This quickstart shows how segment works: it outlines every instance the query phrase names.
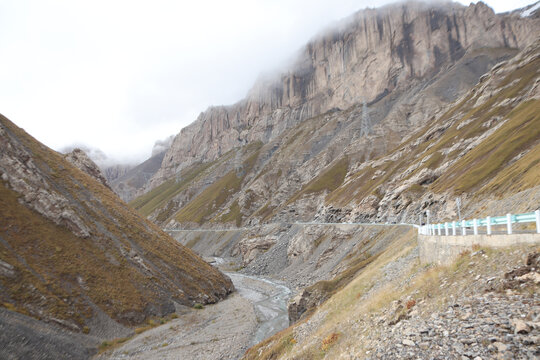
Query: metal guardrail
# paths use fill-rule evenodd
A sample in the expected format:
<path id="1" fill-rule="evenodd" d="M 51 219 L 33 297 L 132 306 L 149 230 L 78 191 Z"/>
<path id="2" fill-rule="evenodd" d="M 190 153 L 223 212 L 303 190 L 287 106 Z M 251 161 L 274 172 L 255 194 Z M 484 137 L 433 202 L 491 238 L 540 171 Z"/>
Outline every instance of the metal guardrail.
<path id="1" fill-rule="evenodd" d="M 520 214 L 506 214 L 505 216 L 489 217 L 482 219 L 477 219 L 457 221 L 434 224 L 429 224 L 419 227 L 419 233 L 423 235 L 437 235 L 442 236 L 457 235 L 458 229 L 461 229 L 461 235 L 467 235 L 467 230 L 472 228 L 474 235 L 478 235 L 478 227 L 486 227 L 487 236 L 492 234 L 492 226 L 499 225 L 506 225 L 506 230 L 507 234 L 512 234 L 512 224 L 523 223 L 536 223 L 536 232 L 540 234 L 540 210 L 536 210 L 535 212 Z"/>

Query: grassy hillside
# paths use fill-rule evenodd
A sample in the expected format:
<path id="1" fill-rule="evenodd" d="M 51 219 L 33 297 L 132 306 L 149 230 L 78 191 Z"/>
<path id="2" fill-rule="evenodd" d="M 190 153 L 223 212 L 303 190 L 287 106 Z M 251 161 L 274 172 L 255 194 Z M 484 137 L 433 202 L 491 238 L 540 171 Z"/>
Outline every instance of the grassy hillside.
<path id="1" fill-rule="evenodd" d="M 187 188 L 191 182 L 198 178 L 204 171 L 213 165 L 212 163 L 204 163 L 200 164 L 195 164 L 181 172 L 179 181 L 175 179 L 171 179 L 131 202 L 130 205 L 132 206 L 144 215 L 147 216 L 157 209 L 161 208 L 176 195 Z M 164 218 L 167 216 L 160 216 Z"/>
<path id="2" fill-rule="evenodd" d="M 60 322 L 78 331 L 93 331 L 85 326 L 95 314 L 95 306 L 112 318 L 124 324 L 137 324 L 152 316 L 161 316 L 174 311 L 173 301 L 187 305 L 197 302 L 214 302 L 232 290 L 230 280 L 189 250 L 179 244 L 120 200 L 112 191 L 87 174 L 74 167 L 60 155 L 41 144 L 5 118 L 0 118 L 3 157 L 0 163 L 0 170 L 3 179 L 0 184 L 0 263 L 7 271 L 0 271 L 0 305 L 43 320 Z M 78 236 L 72 231 L 74 225 L 64 213 L 78 217 L 89 230 L 89 236 Z M 32 202 L 39 196 L 53 204 L 45 213 L 38 212 Z M 26 183 L 36 194 L 15 192 L 12 187 L 19 181 Z M 51 215 L 61 213 L 58 221 Z M 60 212 L 55 206 L 63 206 Z"/>
<path id="3" fill-rule="evenodd" d="M 212 184 L 198 195 L 175 215 L 175 219 L 179 222 L 195 222 L 201 224 L 205 221 L 209 220 L 212 215 L 223 206 L 228 199 L 240 190 L 243 181 L 247 173 L 251 171 L 259 155 L 260 143 L 259 143 L 245 150 L 250 154 L 242 163 L 239 169 L 232 170 Z"/>

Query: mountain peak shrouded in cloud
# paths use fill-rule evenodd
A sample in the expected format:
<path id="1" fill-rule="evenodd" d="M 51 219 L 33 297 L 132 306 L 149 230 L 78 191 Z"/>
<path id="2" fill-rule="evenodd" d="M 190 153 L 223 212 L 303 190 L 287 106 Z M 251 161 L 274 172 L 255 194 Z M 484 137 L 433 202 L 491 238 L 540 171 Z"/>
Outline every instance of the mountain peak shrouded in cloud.
<path id="1" fill-rule="evenodd" d="M 151 156 L 152 157 L 156 155 L 169 149 L 171 145 L 174 138 L 174 135 L 172 135 L 163 140 L 157 140 L 154 144 L 154 145 L 152 149 Z"/>
<path id="2" fill-rule="evenodd" d="M 285 62 L 315 34 L 335 22 L 365 7 L 378 7 L 393 1 L 320 0 L 310 1 L 256 1 L 234 0 L 230 1 L 181 2 L 159 1 L 150 3 L 120 1 L 112 3 L 103 1 L 87 2 L 20 1 L 0 3 L 0 77 L 3 85 L 0 89 L 1 112 L 13 119 L 47 145 L 58 150 L 73 143 L 83 143 L 103 150 L 110 159 L 128 159 L 132 162 L 140 162 L 150 153 L 155 141 L 175 133 L 196 119 L 197 114 L 211 105 L 234 103 L 246 94 L 260 74 Z M 509 10 L 507 1 L 485 1 L 498 12 Z M 511 7 L 526 6 L 531 1 L 513 1 Z"/>
<path id="3" fill-rule="evenodd" d="M 63 154 L 67 154 L 77 149 L 81 150 L 97 165 L 101 168 L 107 167 L 108 166 L 115 165 L 115 161 L 107 156 L 102 150 L 95 148 L 82 144 L 72 144 L 74 145 L 67 146 L 60 149 L 59 152 Z"/>
<path id="4" fill-rule="evenodd" d="M 76 149 L 80 149 L 94 162 L 102 169 L 113 167 L 120 165 L 130 167 L 134 166 L 152 157 L 169 149 L 175 136 L 171 135 L 164 139 L 155 141 L 151 151 L 138 161 L 121 159 L 108 156 L 105 152 L 98 148 L 83 144 L 74 144 L 60 148 L 59 152 L 66 155 Z"/>

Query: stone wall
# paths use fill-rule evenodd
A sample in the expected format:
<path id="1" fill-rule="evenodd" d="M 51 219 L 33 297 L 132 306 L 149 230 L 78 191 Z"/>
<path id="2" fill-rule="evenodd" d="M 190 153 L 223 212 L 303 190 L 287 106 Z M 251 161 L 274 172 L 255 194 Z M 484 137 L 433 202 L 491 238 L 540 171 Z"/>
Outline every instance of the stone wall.
<path id="1" fill-rule="evenodd" d="M 501 235 L 484 235 L 448 236 L 434 236 L 418 235 L 418 239 L 420 254 L 420 260 L 424 263 L 435 263 L 441 265 L 447 265 L 453 262 L 461 253 L 472 250 L 474 246 L 499 248 L 522 244 L 540 244 L 540 234 L 523 234 Z"/>

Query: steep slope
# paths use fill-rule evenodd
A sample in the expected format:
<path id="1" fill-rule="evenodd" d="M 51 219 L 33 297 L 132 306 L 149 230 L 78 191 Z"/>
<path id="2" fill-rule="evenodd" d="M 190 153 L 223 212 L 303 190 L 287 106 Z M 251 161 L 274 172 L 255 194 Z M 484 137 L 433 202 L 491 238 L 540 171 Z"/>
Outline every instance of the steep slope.
<path id="1" fill-rule="evenodd" d="M 188 249 L 180 245 L 121 201 L 110 189 L 93 177 L 81 171 L 61 155 L 47 148 L 2 116 L 0 123 L 0 305 L 4 307 L 46 322 L 58 324 L 71 331 L 88 333 L 98 337 L 108 337 L 126 333 L 126 326 L 136 325 L 153 316 L 163 316 L 174 312 L 176 304 L 192 306 L 195 302 L 210 303 L 223 298 L 233 290 L 231 281 Z"/>
<path id="2" fill-rule="evenodd" d="M 351 282 L 337 291 L 311 314 L 288 328 L 258 344 L 246 352 L 244 359 L 426 359 L 475 359 L 534 359 L 540 356 L 537 320 L 540 309 L 540 286 L 531 279 L 540 276 L 538 271 L 539 247 L 535 246 L 500 249 L 481 249 L 465 254 L 449 267 L 438 267 L 422 263 L 413 255 L 417 246 L 416 236 L 393 237 L 393 242 L 379 255 L 358 272 Z"/>
<path id="3" fill-rule="evenodd" d="M 519 47 L 531 42 L 540 34 L 540 22 L 537 17 L 523 18 L 518 14 L 496 15 L 482 3 L 465 7 L 454 4 L 427 5 L 422 3 L 407 3 L 358 13 L 332 35 L 321 36 L 306 47 L 307 52 L 327 48 L 328 59 L 342 52 L 343 38 L 347 38 L 368 55 L 344 68 L 337 86 L 331 79 L 325 86 L 340 88 L 353 85 L 357 92 L 354 99 L 347 103 L 336 91 L 323 90 L 332 106 L 327 112 L 323 106 L 313 113 L 289 106 L 280 107 L 262 120 L 256 115 L 253 121 L 249 113 L 232 115 L 224 110 L 249 105 L 248 99 L 223 110 L 225 118 L 248 122 L 241 136 L 235 131 L 235 142 L 225 144 L 222 137 L 237 130 L 231 124 L 213 125 L 220 117 L 211 109 L 176 137 L 152 183 L 161 184 L 134 201 L 132 205 L 161 226 L 172 227 L 188 227 L 257 224 L 262 222 L 306 220 L 351 221 L 418 221 L 419 215 L 433 203 L 432 212 L 441 217 L 453 215 L 453 197 L 462 193 L 466 203 L 476 188 L 442 187 L 446 167 L 478 145 L 491 133 L 498 120 L 480 127 L 475 125 L 497 116 L 505 116 L 527 98 L 534 99 L 536 74 L 533 70 L 518 84 L 512 84 L 515 94 L 500 93 L 509 103 L 486 114 L 477 104 L 459 102 L 479 80 L 488 81 L 483 75 L 495 65 L 516 56 Z M 403 42 L 395 40 L 405 33 L 416 40 L 414 44 L 429 42 L 429 60 L 437 49 L 448 49 L 437 63 L 420 63 L 427 51 L 414 48 L 410 63 L 396 55 L 394 62 L 382 66 L 395 77 L 395 84 L 380 96 L 364 93 L 377 88 L 381 77 L 366 78 L 365 63 L 383 57 L 390 58 Z M 378 20 L 395 30 L 395 35 L 386 40 L 386 30 L 374 30 L 366 26 Z M 297 100 L 300 107 L 309 106 L 323 95 L 314 90 L 313 94 Z M 513 72 L 522 62 L 532 69 L 538 64 L 522 56 L 506 72 Z M 441 134 L 453 125 L 453 135 L 432 149 Z M 376 35 L 385 45 L 361 42 Z M 499 170 L 508 164 L 500 161 L 491 164 Z M 515 192 L 538 185 L 534 180 Z M 462 24 L 469 30 L 457 31 L 453 24 Z M 263 137 L 258 129 L 263 123 L 268 132 Z M 492 88 L 504 87 L 508 84 L 491 83 Z M 458 106 L 466 106 L 469 110 L 457 111 Z M 529 142 L 522 151 L 530 152 Z M 269 108 L 261 102 L 256 108 Z M 485 180 L 496 174 L 489 171 Z M 193 140 L 194 148 L 185 144 Z M 308 89 L 319 89 L 313 83 Z M 212 113 L 212 121 L 204 117 Z M 483 113 L 482 120 L 474 114 Z M 524 76 L 516 72 L 515 79 Z M 394 20 L 403 26 L 395 26 Z M 439 178 L 437 184 L 429 184 Z"/>
<path id="4" fill-rule="evenodd" d="M 358 12 L 325 34 L 318 36 L 303 49 L 293 69 L 276 77 L 262 79 L 252 88 L 247 97 L 234 105 L 213 107 L 202 113 L 196 121 L 178 134 L 164 159 L 163 165 L 150 184 L 152 188 L 169 179 L 181 169 L 199 161 L 211 161 L 234 148 L 253 141 L 268 142 L 282 135 L 284 131 L 305 120 L 334 109 L 346 109 L 365 100 L 370 105 L 421 85 L 462 58 L 469 51 L 482 48 L 523 48 L 534 39 L 530 34 L 538 31 L 538 20 L 531 18 L 523 18 L 516 14 L 497 15 L 483 3 L 472 4 L 468 7 L 448 2 L 435 3 L 407 2 L 376 9 L 369 9 Z M 422 126 L 430 117 L 416 113 L 410 124 L 402 122 L 395 130 L 399 137 L 408 132 L 408 125 Z M 440 109 L 440 103 L 424 99 L 424 107 L 431 111 Z M 451 89 L 447 88 L 449 100 L 453 100 Z M 461 87 L 456 84 L 454 92 Z"/>
<path id="5" fill-rule="evenodd" d="M 353 204 L 350 217 L 359 219 L 366 218 L 377 219 L 392 218 L 398 220 L 407 218 L 405 214 L 419 214 L 429 207 L 438 219 L 456 216 L 453 196 L 461 195 L 470 211 L 482 211 L 482 199 L 502 198 L 540 185 L 540 180 L 536 165 L 540 159 L 538 149 L 540 138 L 539 126 L 540 92 L 538 86 L 540 79 L 539 67 L 540 41 L 538 41 L 514 58 L 497 66 L 481 78 L 477 86 L 433 122 L 414 134 L 391 154 L 372 162 L 365 163 L 352 170 L 342 186 L 326 196 L 327 201 L 336 205 Z M 513 211 L 531 210 L 514 207 Z"/>

